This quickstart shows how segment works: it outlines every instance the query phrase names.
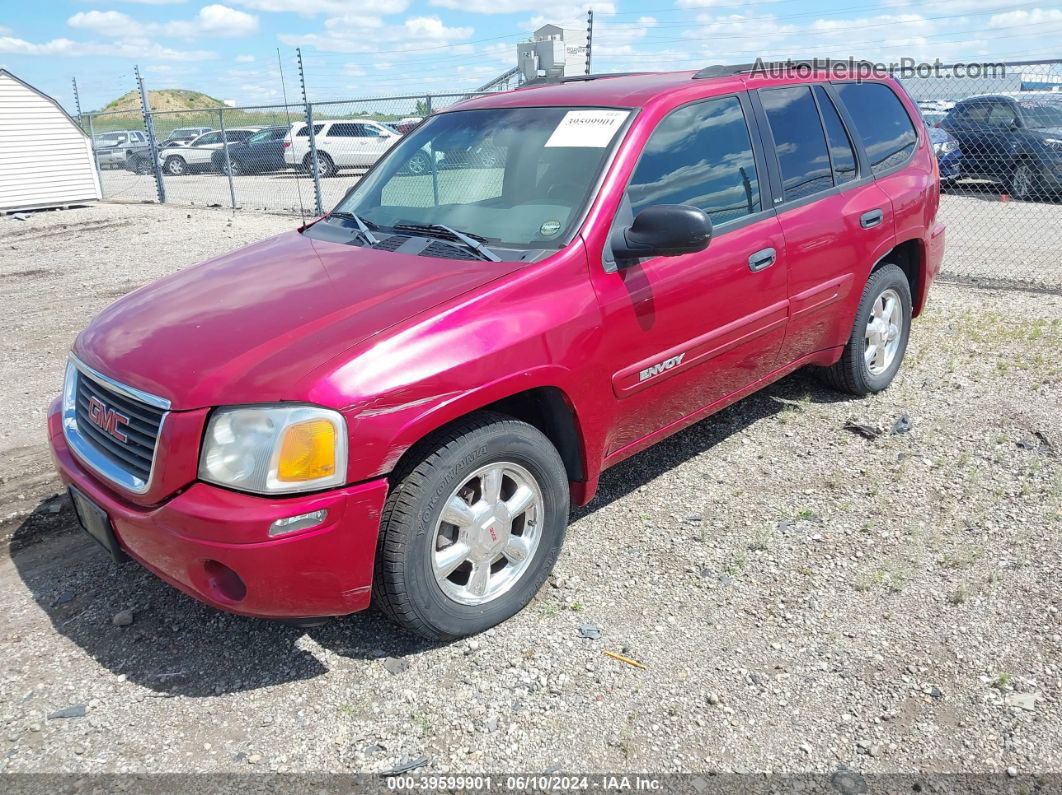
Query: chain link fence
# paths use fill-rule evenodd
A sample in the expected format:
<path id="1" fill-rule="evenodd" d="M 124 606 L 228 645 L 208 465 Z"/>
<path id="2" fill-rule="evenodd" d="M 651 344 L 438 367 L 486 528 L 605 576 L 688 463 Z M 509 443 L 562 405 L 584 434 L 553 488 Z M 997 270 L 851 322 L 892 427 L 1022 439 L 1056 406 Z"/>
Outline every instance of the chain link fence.
<path id="1" fill-rule="evenodd" d="M 1030 63 L 1008 63 L 960 76 L 954 69 L 941 76 L 903 79 L 904 86 L 920 108 L 936 152 L 941 174 L 942 195 L 939 216 L 947 226 L 947 246 L 943 270 L 944 276 L 990 284 L 1062 288 L 1062 266 L 1057 255 L 1062 249 L 1062 60 Z"/>
<path id="2" fill-rule="evenodd" d="M 203 110 L 151 112 L 158 158 L 153 160 L 142 114 L 131 111 L 82 114 L 83 128 L 92 135 L 105 198 L 118 200 L 163 201 L 174 204 L 316 215 L 331 208 L 384 152 L 423 118 L 473 94 L 403 96 L 303 104 L 212 108 Z"/>
<path id="3" fill-rule="evenodd" d="M 384 152 L 423 118 L 473 94 L 449 94 L 357 99 L 347 101 L 150 113 L 158 157 L 153 163 L 143 115 L 135 111 L 83 114 L 83 126 L 93 137 L 105 198 L 165 202 L 177 204 L 312 215 L 331 209 Z M 1043 62 L 1002 64 L 976 75 L 945 71 L 942 75 L 901 79 L 921 110 L 938 156 L 942 182 L 940 217 L 949 229 L 943 276 L 977 282 L 1062 289 L 1062 266 L 1057 257 L 1062 241 L 1062 59 Z"/>

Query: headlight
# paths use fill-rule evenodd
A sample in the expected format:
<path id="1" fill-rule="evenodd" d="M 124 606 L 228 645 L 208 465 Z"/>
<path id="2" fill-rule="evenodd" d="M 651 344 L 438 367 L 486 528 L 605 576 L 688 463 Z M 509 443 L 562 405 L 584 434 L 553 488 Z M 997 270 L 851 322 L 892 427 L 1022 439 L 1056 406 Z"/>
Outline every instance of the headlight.
<path id="1" fill-rule="evenodd" d="M 202 480 L 243 491 L 268 494 L 308 491 L 345 484 L 347 457 L 346 422 L 338 412 L 318 407 L 277 405 L 217 409 L 212 415 L 208 424 L 200 457 L 199 476 Z"/>
<path id="2" fill-rule="evenodd" d="M 954 140 L 948 140 L 934 144 L 934 150 L 937 155 L 946 154 L 958 150 L 958 142 Z"/>
<path id="3" fill-rule="evenodd" d="M 1044 141 L 1045 145 L 1049 148 L 1056 151 L 1062 151 L 1062 139 L 1054 138 L 1045 138 Z"/>

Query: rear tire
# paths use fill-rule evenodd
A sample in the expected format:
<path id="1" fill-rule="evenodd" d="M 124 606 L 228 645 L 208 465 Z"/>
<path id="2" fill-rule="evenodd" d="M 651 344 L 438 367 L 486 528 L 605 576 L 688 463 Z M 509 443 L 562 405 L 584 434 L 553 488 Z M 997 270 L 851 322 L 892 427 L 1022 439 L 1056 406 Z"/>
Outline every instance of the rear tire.
<path id="1" fill-rule="evenodd" d="M 890 385 L 902 362 L 910 334 L 912 311 L 911 291 L 906 275 L 896 264 L 883 264 L 872 273 L 865 286 L 850 336 L 839 361 L 830 367 L 820 370 L 823 380 L 832 387 L 840 391 L 862 396 L 882 391 Z M 889 300 L 894 300 L 897 304 L 890 309 Z"/>
<path id="2" fill-rule="evenodd" d="M 395 475 L 397 481 L 385 504 L 376 556 L 373 590 L 375 604 L 393 621 L 424 638 L 441 642 L 481 632 L 515 615 L 534 597 L 552 569 L 562 545 L 568 520 L 569 498 L 567 474 L 557 451 L 547 438 L 533 426 L 501 414 L 481 411 L 425 440 L 409 455 L 410 463 Z"/>
<path id="3" fill-rule="evenodd" d="M 317 155 L 318 167 L 318 174 L 320 178 L 329 178 L 335 176 L 337 170 L 332 160 L 328 154 L 318 151 Z M 303 164 L 307 174 L 313 176 L 312 156 L 308 153 L 304 159 Z"/>

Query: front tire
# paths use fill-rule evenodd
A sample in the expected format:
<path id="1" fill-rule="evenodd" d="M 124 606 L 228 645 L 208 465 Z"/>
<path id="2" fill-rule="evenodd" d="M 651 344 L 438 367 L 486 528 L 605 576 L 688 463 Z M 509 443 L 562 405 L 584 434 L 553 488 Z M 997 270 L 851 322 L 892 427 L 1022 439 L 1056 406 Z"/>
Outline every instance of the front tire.
<path id="1" fill-rule="evenodd" d="M 167 174 L 173 176 L 180 176 L 187 173 L 187 165 L 184 159 L 179 156 L 170 156 L 165 159 L 164 163 L 164 167 Z"/>
<path id="2" fill-rule="evenodd" d="M 825 382 L 839 391 L 862 396 L 882 391 L 891 384 L 901 364 L 907 345 L 911 326 L 912 306 L 910 286 L 904 271 L 894 264 L 884 264 L 873 272 L 867 282 L 858 308 L 850 337 L 838 362 L 822 371 Z"/>
<path id="3" fill-rule="evenodd" d="M 1020 200 L 1027 200 L 1033 198 L 1037 193 L 1037 177 L 1031 165 L 1025 162 L 1019 162 L 1015 166 L 1008 182 L 1008 190 L 1012 198 Z"/>
<path id="4" fill-rule="evenodd" d="M 375 604 L 393 621 L 424 638 L 441 642 L 481 632 L 515 615 L 533 598 L 551 571 L 563 542 L 569 513 L 568 480 L 561 458 L 549 440 L 532 425 L 486 410 L 432 436 L 411 453 L 409 466 L 395 475 L 399 479 L 385 504 L 377 550 L 373 590 Z"/>

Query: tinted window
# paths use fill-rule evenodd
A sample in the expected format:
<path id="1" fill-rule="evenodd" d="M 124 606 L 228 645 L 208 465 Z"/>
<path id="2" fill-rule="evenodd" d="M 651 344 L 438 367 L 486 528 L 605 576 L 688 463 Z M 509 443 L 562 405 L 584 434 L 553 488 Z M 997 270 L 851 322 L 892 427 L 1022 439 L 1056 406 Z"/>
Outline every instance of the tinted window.
<path id="1" fill-rule="evenodd" d="M 917 137 L 911 121 L 898 97 L 887 85 L 879 83 L 843 83 L 836 86 L 838 94 L 848 110 L 869 157 L 872 170 L 877 173 L 901 164 L 907 160 L 914 151 Z"/>
<path id="2" fill-rule="evenodd" d="M 308 137 L 308 129 L 306 125 L 302 125 L 299 129 L 295 136 L 302 137 Z M 315 136 L 319 134 L 324 125 L 322 124 L 315 124 L 313 129 Z"/>
<path id="3" fill-rule="evenodd" d="M 1013 107 L 1010 103 L 1002 101 L 993 102 L 989 112 L 987 123 L 991 126 L 999 128 L 1009 128 L 1016 123 L 1016 115 Z"/>
<path id="4" fill-rule="evenodd" d="M 362 137 L 361 125 L 346 123 L 338 123 L 332 125 L 327 134 L 329 137 Z"/>
<path id="5" fill-rule="evenodd" d="M 833 186 L 833 181 L 824 133 L 809 86 L 794 86 L 780 89 L 761 90 L 760 94 L 773 136 L 782 176 L 784 199 L 790 201 L 814 194 Z"/>
<path id="6" fill-rule="evenodd" d="M 815 86 L 814 91 L 825 126 L 826 131 L 835 183 L 840 184 L 855 178 L 856 174 L 856 161 L 852 145 L 842 121 L 830 97 L 822 86 Z"/>
<path id="7" fill-rule="evenodd" d="M 204 135 L 192 142 L 196 146 L 217 144 L 222 142 L 222 134 L 219 132 L 215 132 Z"/>
<path id="8" fill-rule="evenodd" d="M 760 202 L 756 169 L 747 126 L 739 100 L 733 96 L 693 104 L 673 111 L 658 125 L 647 143 L 632 177 L 628 192 L 634 213 L 648 206 L 662 204 L 689 204 L 703 209 L 716 225 L 760 210 Z"/>

